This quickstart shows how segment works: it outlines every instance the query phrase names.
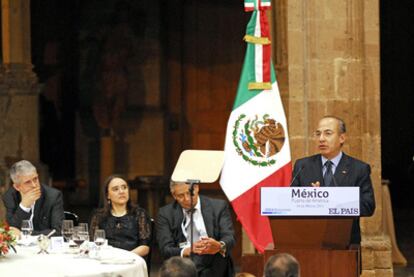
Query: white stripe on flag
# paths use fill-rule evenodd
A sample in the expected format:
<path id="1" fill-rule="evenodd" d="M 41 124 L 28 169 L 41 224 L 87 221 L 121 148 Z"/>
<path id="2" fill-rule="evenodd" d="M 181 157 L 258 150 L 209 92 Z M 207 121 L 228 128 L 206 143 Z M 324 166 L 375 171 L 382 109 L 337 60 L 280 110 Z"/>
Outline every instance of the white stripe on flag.
<path id="1" fill-rule="evenodd" d="M 263 48 L 262 44 L 255 44 L 255 81 L 258 82 L 263 82 Z M 261 37 L 261 29 L 260 20 L 261 12 L 257 11 L 256 23 L 254 36 L 259 37 Z"/>
<path id="2" fill-rule="evenodd" d="M 245 114 L 252 118 L 259 112 L 263 115 L 267 113 L 269 117 L 274 119 L 282 124 L 285 130 L 285 140 L 284 145 L 281 150 L 276 156 L 276 162 L 273 166 L 261 167 L 255 166 L 245 161 L 236 151 L 232 139 L 226 139 L 225 150 L 225 165 L 222 172 L 220 184 L 232 184 L 232 185 L 221 186 L 230 201 L 236 198 L 279 169 L 291 161 L 290 152 L 289 139 L 287 135 L 287 127 L 286 120 L 282 104 L 279 95 L 277 83 L 272 84 L 272 90 L 262 92 L 239 107 L 231 113 L 230 118 L 228 122 L 226 138 L 231 138 L 235 122 L 240 114 Z M 276 186 L 280 184 L 270 184 Z"/>

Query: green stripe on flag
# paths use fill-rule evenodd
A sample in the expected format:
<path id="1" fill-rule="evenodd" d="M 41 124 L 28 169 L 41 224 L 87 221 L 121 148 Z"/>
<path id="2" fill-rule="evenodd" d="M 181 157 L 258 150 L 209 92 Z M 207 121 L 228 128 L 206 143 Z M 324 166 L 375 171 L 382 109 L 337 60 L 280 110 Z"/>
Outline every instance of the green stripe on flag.
<path id="1" fill-rule="evenodd" d="M 233 107 L 233 110 L 237 109 L 237 108 L 257 95 L 263 92 L 263 90 L 248 90 L 248 82 L 255 82 L 254 65 L 254 58 L 248 58 L 249 55 L 254 57 L 254 47 L 251 47 L 251 50 L 247 49 L 247 51 L 238 88 L 237 93 Z M 273 61 L 271 64 L 271 83 L 273 84 L 276 80 L 276 76 L 275 71 L 273 65 Z"/>
<path id="2" fill-rule="evenodd" d="M 250 35 L 253 36 L 255 35 L 255 31 L 257 16 L 257 11 L 253 11 L 252 14 L 252 15 L 246 27 L 246 35 Z"/>
<path id="3" fill-rule="evenodd" d="M 249 100 L 262 92 L 264 90 L 248 90 L 248 86 L 249 82 L 256 82 L 255 77 L 255 45 L 247 42 L 247 48 L 244 62 L 240 79 L 236 97 L 234 102 L 233 109 L 234 110 Z M 254 30 L 256 22 L 257 12 L 253 12 L 250 20 L 247 26 L 246 33 L 250 35 L 254 35 Z M 275 72 L 273 67 L 273 63 L 271 63 L 271 83 L 274 83 L 276 79 Z"/>

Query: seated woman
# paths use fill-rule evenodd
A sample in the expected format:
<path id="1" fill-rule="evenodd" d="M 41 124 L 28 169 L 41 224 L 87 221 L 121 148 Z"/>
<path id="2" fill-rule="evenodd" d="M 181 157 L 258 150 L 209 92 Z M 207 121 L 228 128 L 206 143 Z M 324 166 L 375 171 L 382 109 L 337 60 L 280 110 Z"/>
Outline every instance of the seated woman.
<path id="1" fill-rule="evenodd" d="M 106 180 L 104 193 L 106 201 L 104 201 L 104 207 L 95 211 L 91 217 L 90 230 L 92 239 L 96 229 L 101 229 L 105 230 L 106 237 L 109 245 L 131 251 L 144 258 L 150 252 L 151 232 L 151 219 L 143 208 L 132 206 L 129 196 L 129 187 L 126 181 L 121 176 L 113 175 Z"/>

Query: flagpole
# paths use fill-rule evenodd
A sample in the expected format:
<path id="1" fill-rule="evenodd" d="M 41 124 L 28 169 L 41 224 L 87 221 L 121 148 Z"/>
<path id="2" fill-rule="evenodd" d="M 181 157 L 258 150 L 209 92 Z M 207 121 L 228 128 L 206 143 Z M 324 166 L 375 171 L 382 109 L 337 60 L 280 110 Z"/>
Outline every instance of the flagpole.
<path id="1" fill-rule="evenodd" d="M 244 0 L 245 11 L 253 13 L 247 25 L 244 40 L 247 44 L 246 53 L 235 100 L 227 126 L 225 146 L 225 160 L 221 175 L 220 183 L 247 235 L 257 250 L 262 253 L 267 249 L 274 248 L 274 242 L 272 230 L 268 217 L 260 216 L 260 191 L 262 187 L 275 186 L 288 186 L 291 181 L 291 162 L 289 140 L 287 129 L 287 122 L 282 103 L 271 58 L 271 41 L 266 10 L 271 9 L 271 0 Z"/>

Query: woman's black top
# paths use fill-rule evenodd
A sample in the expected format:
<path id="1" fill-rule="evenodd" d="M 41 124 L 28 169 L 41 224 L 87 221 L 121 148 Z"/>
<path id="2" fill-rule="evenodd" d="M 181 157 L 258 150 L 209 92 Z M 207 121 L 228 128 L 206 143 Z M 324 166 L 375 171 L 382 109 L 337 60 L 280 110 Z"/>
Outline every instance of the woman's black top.
<path id="1" fill-rule="evenodd" d="M 91 219 L 90 230 L 92 239 L 96 229 L 101 229 L 105 230 L 106 238 L 108 240 L 108 244 L 112 246 L 130 251 L 139 246 L 143 245 L 150 246 L 151 240 L 151 223 L 150 218 L 144 209 L 138 207 L 134 207 L 126 215 L 119 217 L 113 216 L 112 214 L 101 209 L 95 211 Z"/>

